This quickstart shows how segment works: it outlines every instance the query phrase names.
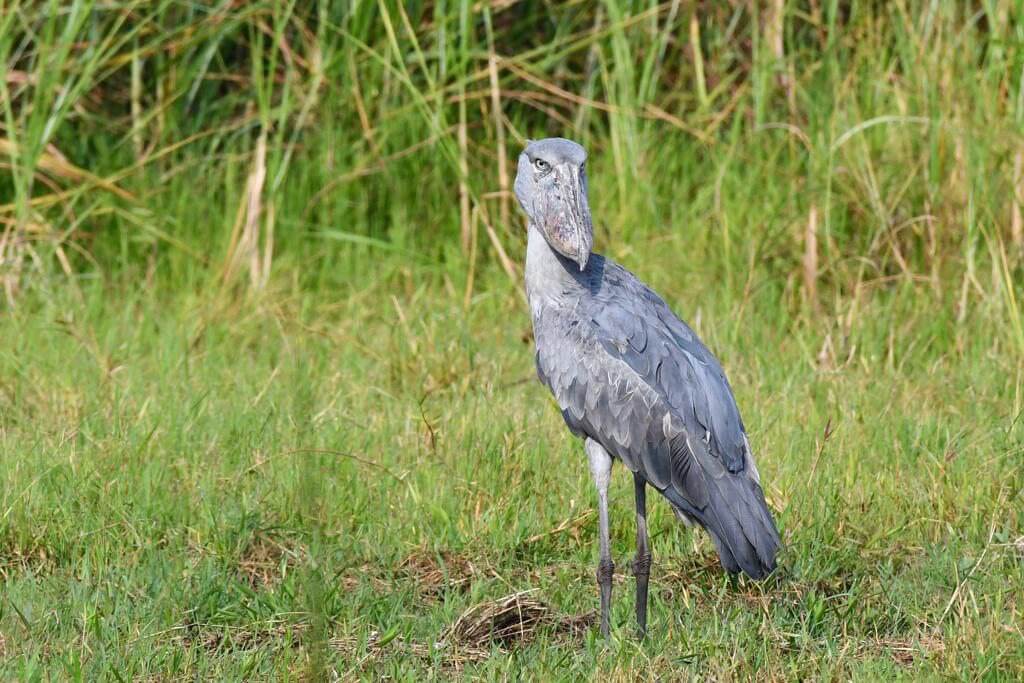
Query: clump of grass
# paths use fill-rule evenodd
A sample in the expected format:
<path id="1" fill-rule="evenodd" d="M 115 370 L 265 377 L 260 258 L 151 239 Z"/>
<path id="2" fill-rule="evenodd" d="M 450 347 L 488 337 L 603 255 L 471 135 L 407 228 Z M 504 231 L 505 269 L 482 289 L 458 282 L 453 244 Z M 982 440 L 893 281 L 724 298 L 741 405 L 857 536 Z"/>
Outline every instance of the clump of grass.
<path id="1" fill-rule="evenodd" d="M 437 557 L 430 553 L 420 551 L 409 554 L 400 564 L 400 572 L 405 576 L 415 581 L 421 594 L 428 597 L 437 597 L 449 590 L 466 590 L 479 572 L 471 559 L 459 554 L 444 552 Z"/>
<path id="2" fill-rule="evenodd" d="M 533 591 L 522 591 L 494 600 L 486 601 L 475 605 L 461 615 L 447 630 L 441 638 L 441 642 L 469 648 L 479 649 L 496 642 L 504 645 L 527 642 L 533 638 L 538 628 L 542 626 L 553 626 L 556 630 L 578 635 L 582 631 L 592 626 L 594 621 L 594 612 L 570 617 L 560 617 L 554 614 L 549 606 L 536 598 Z"/>
<path id="3" fill-rule="evenodd" d="M 459 616 L 457 620 L 444 630 L 433 645 L 408 641 L 400 637 L 393 630 L 387 633 L 371 632 L 362 647 L 365 652 L 353 669 L 359 669 L 371 659 L 393 654 L 410 655 L 428 661 L 436 661 L 449 668 L 460 670 L 471 664 L 485 661 L 493 655 L 495 645 L 506 651 L 524 646 L 534 639 L 541 628 L 570 640 L 577 639 L 595 623 L 595 611 L 573 616 L 559 615 L 535 596 L 536 590 L 528 590 L 475 604 Z M 355 659 L 361 646 L 357 639 L 350 636 L 333 638 L 330 642 L 331 647 Z"/>
<path id="4" fill-rule="evenodd" d="M 294 567 L 303 562 L 305 551 L 301 545 L 282 538 L 275 538 L 272 534 L 259 533 L 246 545 L 238 561 L 238 570 L 240 574 L 253 589 L 265 589 L 272 588 L 281 582 Z"/>

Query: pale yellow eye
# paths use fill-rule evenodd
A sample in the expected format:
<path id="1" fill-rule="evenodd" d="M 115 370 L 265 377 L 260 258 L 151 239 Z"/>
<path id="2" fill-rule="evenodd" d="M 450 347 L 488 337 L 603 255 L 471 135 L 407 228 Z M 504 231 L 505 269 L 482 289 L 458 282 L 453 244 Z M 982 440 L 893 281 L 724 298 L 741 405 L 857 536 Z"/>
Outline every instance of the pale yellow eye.
<path id="1" fill-rule="evenodd" d="M 537 171 L 544 172 L 548 170 L 551 166 L 544 160 L 539 158 L 534 160 L 534 165 Z"/>

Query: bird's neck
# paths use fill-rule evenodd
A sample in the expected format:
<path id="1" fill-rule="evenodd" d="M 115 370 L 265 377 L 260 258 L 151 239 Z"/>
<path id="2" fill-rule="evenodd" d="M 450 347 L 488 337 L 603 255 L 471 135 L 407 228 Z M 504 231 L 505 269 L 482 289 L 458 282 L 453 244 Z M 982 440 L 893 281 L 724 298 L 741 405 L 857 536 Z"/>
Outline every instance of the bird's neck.
<path id="1" fill-rule="evenodd" d="M 576 264 L 571 260 L 557 253 L 548 243 L 539 229 L 531 223 L 528 228 L 528 240 L 526 257 L 525 276 L 527 292 L 531 307 L 535 310 L 546 303 L 554 302 L 577 295 L 585 289 L 584 281 L 587 271 L 580 272 Z"/>

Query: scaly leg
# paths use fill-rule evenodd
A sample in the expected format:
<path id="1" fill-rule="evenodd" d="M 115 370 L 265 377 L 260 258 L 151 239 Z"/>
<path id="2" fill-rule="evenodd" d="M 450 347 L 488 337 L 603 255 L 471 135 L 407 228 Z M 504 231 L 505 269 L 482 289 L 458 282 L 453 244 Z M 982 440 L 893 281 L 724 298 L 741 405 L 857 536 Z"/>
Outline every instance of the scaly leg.
<path id="1" fill-rule="evenodd" d="M 639 634 L 642 639 L 646 634 L 648 590 L 651 561 L 646 515 L 646 495 L 645 491 L 646 481 L 639 473 L 634 473 L 635 495 L 637 530 L 637 549 L 633 564 L 633 569 L 636 580 L 636 614 Z"/>
<path id="2" fill-rule="evenodd" d="M 608 489 L 612 464 L 612 458 L 602 446 L 595 441 L 587 438 L 585 446 L 598 496 L 600 557 L 596 574 L 600 592 L 601 612 L 601 634 L 607 638 L 610 633 L 610 614 L 612 583 L 614 564 L 611 557 L 608 512 Z"/>

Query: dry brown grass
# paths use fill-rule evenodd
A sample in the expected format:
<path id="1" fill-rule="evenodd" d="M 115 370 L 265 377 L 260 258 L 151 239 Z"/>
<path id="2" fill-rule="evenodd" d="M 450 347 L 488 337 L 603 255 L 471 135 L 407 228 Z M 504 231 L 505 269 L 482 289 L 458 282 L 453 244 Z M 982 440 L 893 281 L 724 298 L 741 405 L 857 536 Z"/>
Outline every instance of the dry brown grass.
<path id="1" fill-rule="evenodd" d="M 464 555 L 445 550 L 438 553 L 426 551 L 416 551 L 409 554 L 400 565 L 400 573 L 414 581 L 421 596 L 433 599 L 438 597 L 447 591 L 465 591 L 470 585 L 473 579 L 484 575 L 482 568 Z"/>
<path id="2" fill-rule="evenodd" d="M 39 543 L 20 544 L 9 538 L 6 543 L 0 538 L 0 581 L 7 581 L 15 575 L 21 573 L 44 574 L 53 570 L 56 560 L 51 551 Z"/>
<path id="3" fill-rule="evenodd" d="M 577 640 L 594 624 L 595 612 L 573 615 L 561 614 L 536 597 L 536 588 L 476 604 L 465 611 L 444 631 L 433 645 L 411 641 L 398 637 L 383 636 L 377 631 L 371 632 L 366 642 L 365 653 L 357 663 L 356 669 L 368 661 L 391 653 L 409 655 L 425 659 L 439 655 L 444 666 L 459 670 L 467 664 L 482 661 L 492 656 L 495 646 L 505 653 L 531 643 L 543 628 L 560 639 Z M 360 647 L 360 640 L 353 636 L 339 636 L 330 640 L 329 645 L 337 651 L 353 656 Z"/>
<path id="4" fill-rule="evenodd" d="M 465 646 L 480 647 L 490 643 L 498 643 L 504 646 L 509 646 L 514 643 L 523 643 L 531 641 L 541 626 L 549 626 L 556 632 L 576 638 L 594 622 L 594 612 L 577 615 L 561 615 L 534 596 L 536 589 L 515 593 L 498 599 L 477 604 L 466 611 L 451 625 L 442 638 L 442 642 L 450 642 Z"/>
<path id="5" fill-rule="evenodd" d="M 303 642 L 303 637 L 308 631 L 308 625 L 303 623 L 271 622 L 241 626 L 202 624 L 193 622 L 176 628 L 174 639 L 182 646 L 187 648 L 197 646 L 203 650 L 211 653 L 223 650 L 246 651 L 261 648 L 277 649 L 286 646 L 300 646 Z"/>
<path id="6" fill-rule="evenodd" d="M 307 555 L 306 548 L 289 539 L 275 538 L 264 533 L 257 533 L 242 553 L 237 565 L 238 574 L 254 589 L 270 589 L 280 583 L 295 566 L 302 562 Z"/>
<path id="7" fill-rule="evenodd" d="M 922 633 L 912 638 L 878 638 L 861 644 L 857 653 L 862 656 L 872 656 L 880 650 L 885 651 L 899 666 L 910 667 L 918 660 L 943 653 L 947 647 L 941 638 L 933 634 Z"/>

